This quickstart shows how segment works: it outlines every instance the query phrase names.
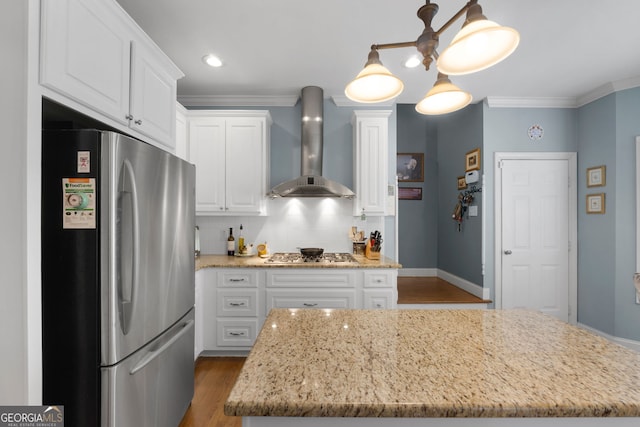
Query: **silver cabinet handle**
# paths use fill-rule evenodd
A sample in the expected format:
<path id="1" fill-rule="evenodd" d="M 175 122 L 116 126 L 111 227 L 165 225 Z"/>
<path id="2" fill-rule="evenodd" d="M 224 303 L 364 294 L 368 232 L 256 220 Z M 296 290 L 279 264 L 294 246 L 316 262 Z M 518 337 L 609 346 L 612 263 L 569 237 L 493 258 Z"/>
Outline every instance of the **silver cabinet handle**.
<path id="1" fill-rule="evenodd" d="M 233 307 L 242 307 L 247 305 L 244 302 L 240 303 L 238 303 L 232 302 L 228 304 Z"/>
<path id="2" fill-rule="evenodd" d="M 229 332 L 229 335 L 234 336 L 245 336 L 245 333 L 243 332 Z"/>
<path id="3" fill-rule="evenodd" d="M 232 278 L 228 280 L 231 282 L 244 282 L 245 280 L 245 278 L 235 279 L 237 278 Z"/>
<path id="4" fill-rule="evenodd" d="M 505 250 L 504 253 L 505 255 L 509 255 L 513 253 L 512 252 L 511 250 Z"/>
<path id="5" fill-rule="evenodd" d="M 126 119 L 130 121 L 131 120 L 133 120 L 133 116 L 131 114 L 127 114 L 125 117 Z"/>
<path id="6" fill-rule="evenodd" d="M 141 125 L 142 124 L 142 120 L 138 119 L 139 120 L 135 120 L 134 123 L 138 125 Z"/>
<path id="7" fill-rule="evenodd" d="M 303 303 L 304 306 L 309 307 L 314 307 L 318 305 L 317 303 Z"/>

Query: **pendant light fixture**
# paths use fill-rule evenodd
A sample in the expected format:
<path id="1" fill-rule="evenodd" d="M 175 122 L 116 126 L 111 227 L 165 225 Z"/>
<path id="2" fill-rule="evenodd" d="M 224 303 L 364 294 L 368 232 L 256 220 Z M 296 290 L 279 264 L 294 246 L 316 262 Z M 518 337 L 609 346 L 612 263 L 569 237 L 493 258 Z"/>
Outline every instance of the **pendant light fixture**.
<path id="1" fill-rule="evenodd" d="M 422 114 L 429 115 L 445 114 L 451 112 L 461 109 L 468 105 L 472 101 L 472 96 L 468 93 L 463 91 L 449 80 L 448 76 L 438 72 L 438 78 L 431 90 L 426 95 L 415 107 L 416 111 Z"/>
<path id="2" fill-rule="evenodd" d="M 416 106 L 416 110 L 423 114 L 444 114 L 463 108 L 471 102 L 472 96 L 451 83 L 448 76 L 466 74 L 482 70 L 494 65 L 509 56 L 516 48 L 519 42 L 519 33 L 512 28 L 502 27 L 486 18 L 476 0 L 470 0 L 450 19 L 437 31 L 433 30 L 431 23 L 439 8 L 437 4 L 427 1 L 417 12 L 418 17 L 424 22 L 425 29 L 415 42 L 408 42 L 372 45 L 365 68 L 345 87 L 345 95 L 353 101 L 365 103 L 382 102 L 398 96 L 403 90 L 403 83 L 383 66 L 379 58 L 378 50 L 405 47 L 415 47 L 422 54 L 424 69 L 429 70 L 431 63 L 435 60 L 439 71 L 438 78 L 433 87 Z M 462 28 L 442 55 L 438 55 L 437 49 L 440 35 L 466 12 L 467 16 Z"/>

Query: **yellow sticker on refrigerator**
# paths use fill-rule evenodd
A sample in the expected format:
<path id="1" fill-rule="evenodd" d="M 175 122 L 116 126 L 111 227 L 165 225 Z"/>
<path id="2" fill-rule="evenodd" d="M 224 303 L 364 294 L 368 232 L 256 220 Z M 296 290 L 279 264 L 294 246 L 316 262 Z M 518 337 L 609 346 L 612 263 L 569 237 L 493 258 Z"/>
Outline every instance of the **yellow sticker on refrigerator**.
<path id="1" fill-rule="evenodd" d="M 63 229 L 96 229 L 96 218 L 95 205 L 96 191 L 95 178 L 63 178 L 62 181 L 63 190 L 62 194 L 63 198 Z"/>

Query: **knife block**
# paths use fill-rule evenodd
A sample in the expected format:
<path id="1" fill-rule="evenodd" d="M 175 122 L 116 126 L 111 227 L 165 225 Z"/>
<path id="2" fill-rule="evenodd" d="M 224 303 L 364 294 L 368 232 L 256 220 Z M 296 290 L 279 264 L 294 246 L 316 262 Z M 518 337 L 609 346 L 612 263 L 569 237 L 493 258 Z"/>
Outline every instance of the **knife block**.
<path id="1" fill-rule="evenodd" d="M 372 251 L 370 243 L 370 241 L 367 241 L 367 243 L 365 247 L 365 257 L 368 259 L 375 260 L 379 260 L 380 258 L 380 251 L 376 252 Z"/>

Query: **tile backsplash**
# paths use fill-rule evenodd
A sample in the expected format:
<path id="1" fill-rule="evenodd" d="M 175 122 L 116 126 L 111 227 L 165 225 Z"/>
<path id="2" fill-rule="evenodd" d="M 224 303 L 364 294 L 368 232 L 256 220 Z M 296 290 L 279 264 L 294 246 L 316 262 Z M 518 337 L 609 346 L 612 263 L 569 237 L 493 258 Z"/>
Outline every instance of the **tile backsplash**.
<path id="1" fill-rule="evenodd" d="M 352 252 L 352 243 L 349 237 L 349 231 L 352 226 L 357 226 L 359 230 L 364 229 L 366 237 L 374 230 L 379 230 L 384 234 L 384 218 L 369 216 L 364 221 L 358 216 L 353 216 L 353 201 L 335 198 L 284 198 L 268 200 L 268 216 L 196 216 L 196 223 L 200 229 L 200 244 L 202 254 L 226 254 L 226 244 L 229 228 L 232 227 L 236 241 L 239 234 L 239 225 L 243 224 L 243 234 L 247 243 L 256 245 L 267 241 L 269 253 L 278 252 L 295 252 L 301 247 L 319 247 L 328 252 Z"/>

